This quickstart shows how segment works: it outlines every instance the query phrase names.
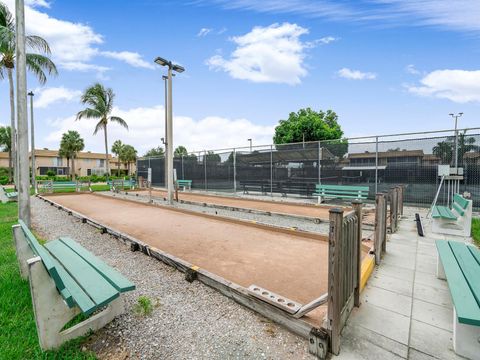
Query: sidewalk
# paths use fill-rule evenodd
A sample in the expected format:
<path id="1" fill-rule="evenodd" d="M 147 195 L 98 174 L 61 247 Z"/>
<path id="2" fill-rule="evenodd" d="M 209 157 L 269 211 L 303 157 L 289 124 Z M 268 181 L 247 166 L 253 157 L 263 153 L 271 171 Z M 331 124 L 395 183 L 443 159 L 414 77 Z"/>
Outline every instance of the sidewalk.
<path id="1" fill-rule="evenodd" d="M 380 266 L 375 269 L 361 297 L 361 306 L 354 309 L 343 332 L 341 352 L 337 359 L 465 359 L 456 355 L 453 350 L 453 310 L 447 282 L 436 278 L 436 253 L 435 240 L 447 238 L 445 236 L 431 233 L 430 222 L 424 219 L 426 211 L 420 210 L 426 237 L 418 236 L 414 218 L 415 210 L 406 208 L 397 233 L 389 237 L 387 244 L 387 253 L 384 257 Z M 458 238 L 449 235 L 448 240 L 470 241 L 470 239 Z"/>

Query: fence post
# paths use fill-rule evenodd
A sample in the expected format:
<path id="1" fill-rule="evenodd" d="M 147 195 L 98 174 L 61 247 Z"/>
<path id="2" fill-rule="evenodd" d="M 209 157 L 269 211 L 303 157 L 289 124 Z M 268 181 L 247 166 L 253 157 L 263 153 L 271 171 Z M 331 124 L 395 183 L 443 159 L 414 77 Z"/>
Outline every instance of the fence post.
<path id="1" fill-rule="evenodd" d="M 391 233 L 395 233 L 397 228 L 398 204 L 397 205 L 398 195 L 396 187 L 392 187 L 389 192 L 390 208 L 390 225 Z"/>
<path id="2" fill-rule="evenodd" d="M 182 175 L 182 180 L 186 179 L 185 178 L 184 173 L 184 156 L 182 153 L 181 157 L 181 161 Z"/>
<path id="3" fill-rule="evenodd" d="M 318 145 L 318 179 L 318 184 L 321 185 L 321 166 L 322 152 L 321 143 L 319 140 Z"/>
<path id="4" fill-rule="evenodd" d="M 234 191 L 235 196 L 237 191 L 236 174 L 236 150 L 237 149 L 233 148 L 233 172 L 234 190 Z"/>
<path id="5" fill-rule="evenodd" d="M 328 276 L 328 327 L 330 332 L 331 344 L 331 352 L 334 354 L 338 354 L 340 349 L 340 333 L 341 313 L 342 307 L 340 294 L 341 292 L 340 265 L 341 253 L 340 255 L 343 227 L 343 210 L 338 208 L 329 209 L 329 219 L 330 223 L 329 236 L 329 253 Z"/>
<path id="6" fill-rule="evenodd" d="M 404 185 L 400 185 L 399 188 L 399 196 L 398 201 L 399 215 L 402 216 L 403 216 L 403 209 L 404 193 L 405 189 Z"/>
<path id="7" fill-rule="evenodd" d="M 270 194 L 272 198 L 273 196 L 273 145 L 270 145 L 270 181 Z"/>
<path id="8" fill-rule="evenodd" d="M 375 193 L 379 192 L 378 191 L 378 136 L 376 136 L 376 144 L 375 161 Z"/>
<path id="9" fill-rule="evenodd" d="M 376 265 L 379 265 L 381 261 L 381 256 L 384 250 L 384 243 L 386 243 L 386 203 L 385 194 L 381 193 L 377 193 L 376 196 L 375 221 L 374 240 L 375 261 Z"/>
<path id="10" fill-rule="evenodd" d="M 360 304 L 360 295 L 361 273 L 361 264 L 362 258 L 361 254 L 362 254 L 361 248 L 362 240 L 362 202 L 358 200 L 354 200 L 352 203 L 353 208 L 355 211 L 357 219 L 357 235 L 356 242 L 354 250 L 354 254 L 355 260 L 354 258 L 356 277 L 355 275 L 356 280 L 354 294 L 354 305 L 359 308 Z"/>
<path id="11" fill-rule="evenodd" d="M 204 150 L 204 187 L 206 192 L 208 191 L 207 182 L 207 152 L 208 151 Z"/>

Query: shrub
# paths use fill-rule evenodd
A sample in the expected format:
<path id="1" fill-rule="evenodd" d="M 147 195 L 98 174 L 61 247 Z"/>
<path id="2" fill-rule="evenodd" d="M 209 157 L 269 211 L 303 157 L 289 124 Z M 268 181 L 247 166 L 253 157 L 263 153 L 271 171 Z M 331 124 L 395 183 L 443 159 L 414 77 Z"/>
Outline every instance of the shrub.
<path id="1" fill-rule="evenodd" d="M 8 184 L 8 176 L 2 176 L 4 175 L 0 176 L 0 185 L 4 185 Z"/>
<path id="2" fill-rule="evenodd" d="M 48 170 L 46 174 L 48 178 L 54 177 L 56 176 L 56 172 L 55 172 L 52 170 Z"/>
<path id="3" fill-rule="evenodd" d="M 45 180 L 49 180 L 49 177 L 45 175 L 37 175 L 36 178 L 36 180 L 42 181 Z"/>

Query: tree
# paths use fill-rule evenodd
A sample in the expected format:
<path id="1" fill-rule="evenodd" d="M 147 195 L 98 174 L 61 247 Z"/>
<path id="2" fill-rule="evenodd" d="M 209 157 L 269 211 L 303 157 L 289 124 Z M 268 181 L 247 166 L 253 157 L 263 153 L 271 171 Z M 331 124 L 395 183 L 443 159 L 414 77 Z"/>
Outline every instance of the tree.
<path id="1" fill-rule="evenodd" d="M 448 136 L 445 140 L 438 143 L 434 146 L 432 150 L 433 154 L 441 159 L 442 163 L 447 164 L 451 164 L 454 159 L 455 147 L 455 136 Z M 480 147 L 477 145 L 475 145 L 475 140 L 476 141 L 474 137 L 469 137 L 466 135 L 466 131 L 458 134 L 458 163 L 461 164 L 465 153 L 478 150 Z"/>
<path id="2" fill-rule="evenodd" d="M 158 147 L 148 150 L 144 155 L 144 157 L 162 157 L 165 155 L 164 150 L 161 146 L 158 146 Z"/>
<path id="3" fill-rule="evenodd" d="M 288 120 L 279 120 L 279 125 L 275 128 L 275 132 L 273 140 L 275 144 L 283 144 L 307 141 L 338 140 L 344 135 L 338 122 L 338 116 L 334 111 L 330 110 L 317 112 L 309 108 L 305 109 L 301 109 L 297 112 L 290 113 Z"/>
<path id="4" fill-rule="evenodd" d="M 0 3 L 0 77 L 4 79 L 4 72 L 6 69 L 9 83 L 10 109 L 11 121 L 11 133 L 16 134 L 15 117 L 15 107 L 13 75 L 13 69 L 15 68 L 16 46 L 15 21 L 6 4 Z M 47 56 L 51 54 L 50 47 L 46 40 L 39 36 L 33 35 L 28 35 L 25 37 L 26 47 L 34 52 L 26 54 L 26 68 L 36 77 L 40 84 L 45 84 L 47 80 L 46 72 L 50 75 L 57 75 L 58 73 L 55 65 L 51 59 Z M 11 146 L 10 151 L 12 152 L 14 168 L 16 166 L 16 151 L 15 136 L 11 136 Z"/>
<path id="5" fill-rule="evenodd" d="M 127 166 L 127 175 L 130 175 L 130 165 L 131 163 L 136 161 L 137 155 L 137 151 L 133 146 L 129 145 L 123 145 L 119 155 L 119 159 L 121 159 Z"/>
<path id="6" fill-rule="evenodd" d="M 113 144 L 111 150 L 112 154 L 113 152 L 117 158 L 117 176 L 119 176 L 120 172 L 120 154 L 122 150 L 125 145 L 123 144 L 121 140 L 116 140 Z"/>
<path id="7" fill-rule="evenodd" d="M 180 145 L 174 151 L 174 157 L 180 157 L 189 155 L 187 150 L 184 146 Z"/>
<path id="8" fill-rule="evenodd" d="M 68 132 L 63 134 L 61 139 L 59 155 L 61 154 L 67 158 L 67 167 L 68 165 L 68 159 L 71 158 L 72 167 L 71 171 L 72 179 L 76 178 L 75 177 L 75 160 L 79 152 L 83 150 L 85 146 L 84 141 L 81 137 L 79 133 L 76 131 L 69 130 Z"/>
<path id="9" fill-rule="evenodd" d="M 103 130 L 104 134 L 106 171 L 108 177 L 110 173 L 109 169 L 108 146 L 107 126 L 109 122 L 117 123 L 128 130 L 128 126 L 125 120 L 120 117 L 110 115 L 113 108 L 113 102 L 115 95 L 111 88 L 105 88 L 101 83 L 97 83 L 86 89 L 81 98 L 82 104 L 90 106 L 85 109 L 77 113 L 76 121 L 83 118 L 90 119 L 97 119 L 99 120 L 93 133 L 95 136 L 99 130 Z"/>
<path id="10" fill-rule="evenodd" d="M 9 181 L 11 184 L 12 180 L 12 151 L 11 144 L 12 146 L 11 131 L 11 127 L 7 126 L 5 127 L 0 127 L 0 149 L 3 151 L 8 152 L 9 158 L 9 166 L 8 173 Z"/>
<path id="11" fill-rule="evenodd" d="M 214 163 L 219 163 L 221 162 L 221 158 L 219 154 L 216 154 L 212 151 L 208 151 L 206 155 L 206 158 L 207 162 Z"/>

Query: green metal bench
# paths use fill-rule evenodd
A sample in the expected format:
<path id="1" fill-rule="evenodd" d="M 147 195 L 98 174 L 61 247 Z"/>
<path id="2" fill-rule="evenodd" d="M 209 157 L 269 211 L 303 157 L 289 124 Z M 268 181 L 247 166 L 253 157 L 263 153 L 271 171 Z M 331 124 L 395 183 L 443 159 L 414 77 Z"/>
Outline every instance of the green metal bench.
<path id="1" fill-rule="evenodd" d="M 0 185 L 0 200 L 2 203 L 6 203 L 10 201 L 16 201 L 18 197 L 18 192 L 7 192 L 4 187 Z"/>
<path id="2" fill-rule="evenodd" d="M 318 203 L 322 203 L 324 199 L 329 198 L 350 199 L 354 200 L 355 199 L 359 200 L 363 199 L 367 199 L 369 192 L 369 186 L 357 186 L 335 185 L 330 185 L 316 184 L 316 192 L 312 195 L 318 197 Z"/>
<path id="3" fill-rule="evenodd" d="M 44 350 L 56 348 L 66 341 L 85 334 L 91 330 L 95 331 L 106 325 L 115 317 L 124 312 L 122 293 L 135 289 L 135 285 L 118 272 L 97 258 L 73 240 L 69 238 L 64 237 L 48 242 L 44 246 L 39 243 L 34 235 L 20 219 L 19 224 L 13 226 L 13 233 L 20 270 L 22 277 L 29 279 L 32 299 L 40 345 Z M 72 319 L 81 313 L 87 316 L 96 313 L 85 320 L 63 331 L 64 326 Z"/>
<path id="4" fill-rule="evenodd" d="M 479 342 L 480 336 L 480 250 L 474 246 L 461 242 L 441 240 L 436 240 L 436 246 L 438 251 L 437 264 L 437 277 L 441 279 L 446 279 L 448 283 L 454 306 L 454 328 L 453 335 L 454 349 L 456 353 L 467 358 L 473 359 L 478 358 L 480 351 L 480 346 Z"/>
<path id="5" fill-rule="evenodd" d="M 188 190 L 191 190 L 192 180 L 176 180 L 177 188 L 179 187 L 183 187 L 183 191 L 185 191 L 188 187 Z"/>
<path id="6" fill-rule="evenodd" d="M 471 232 L 472 210 L 472 201 L 464 198 L 458 194 L 454 194 L 451 208 L 444 206 L 433 206 L 432 211 L 432 232 L 436 233 L 463 236 L 470 236 Z"/>

